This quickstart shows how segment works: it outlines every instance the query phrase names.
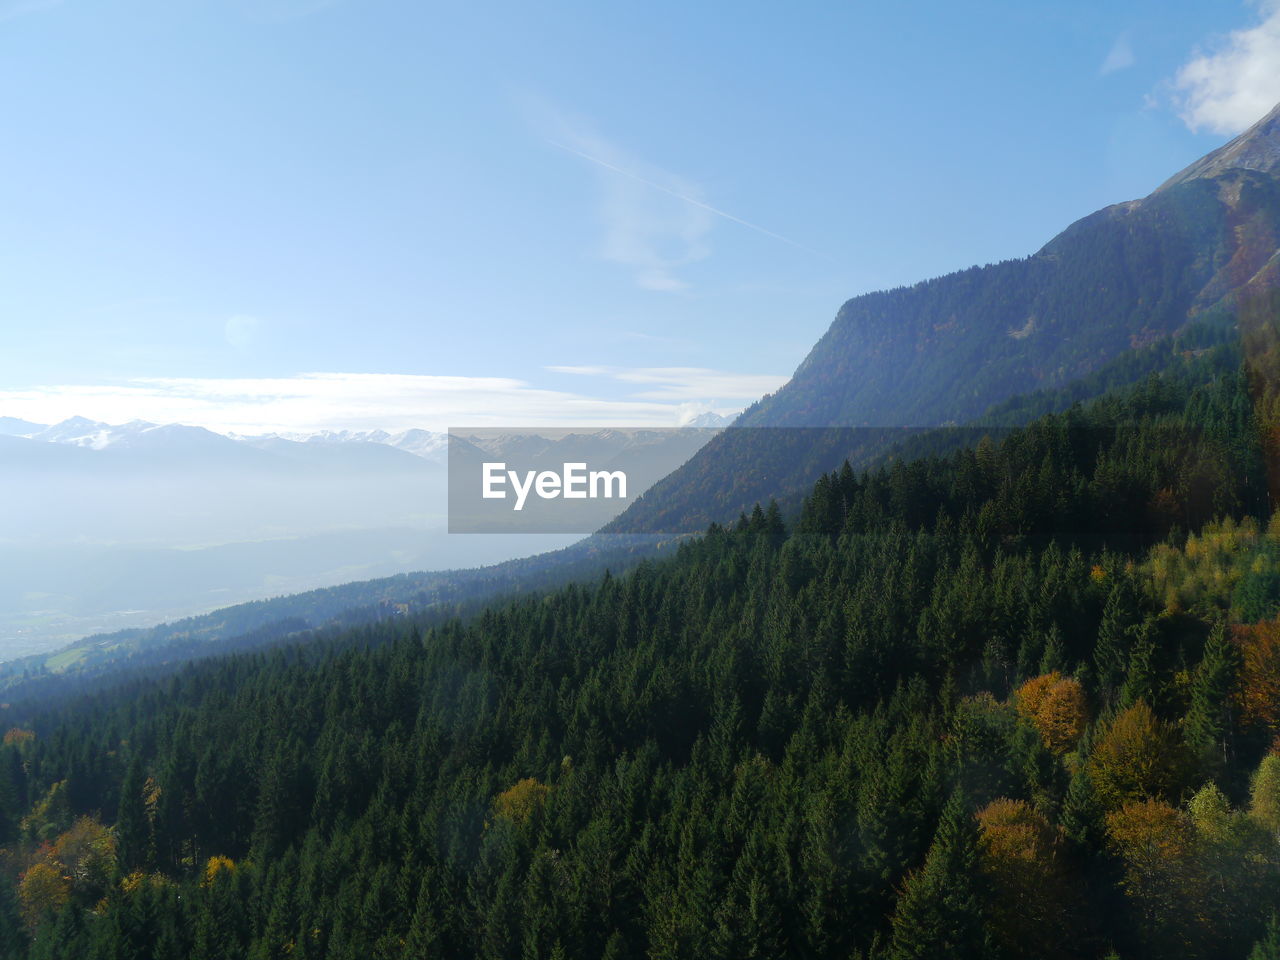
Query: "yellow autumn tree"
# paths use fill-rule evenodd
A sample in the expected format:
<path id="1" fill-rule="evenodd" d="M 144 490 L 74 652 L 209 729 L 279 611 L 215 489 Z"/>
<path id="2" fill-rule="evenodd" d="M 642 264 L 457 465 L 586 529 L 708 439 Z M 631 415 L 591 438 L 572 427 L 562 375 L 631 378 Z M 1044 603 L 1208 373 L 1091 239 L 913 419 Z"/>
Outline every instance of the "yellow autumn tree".
<path id="1" fill-rule="evenodd" d="M 1063 754 L 1075 746 L 1088 724 L 1088 706 L 1083 686 L 1076 680 L 1055 671 L 1027 680 L 1015 693 L 1015 702 L 1019 713 L 1028 718 L 1040 733 L 1045 746 L 1054 753 Z"/>
<path id="2" fill-rule="evenodd" d="M 1184 547 L 1161 544 L 1152 549 L 1148 561 L 1142 568 L 1152 594 L 1169 612 L 1196 611 L 1208 613 L 1225 608 L 1236 585 L 1245 574 L 1262 544 L 1262 534 L 1256 521 L 1248 517 L 1238 521 L 1229 517 L 1205 525 L 1201 531 L 1188 537 Z"/>
<path id="3" fill-rule="evenodd" d="M 110 830 L 93 818 L 81 815 L 53 844 L 52 855 L 62 866 L 65 873 L 74 885 L 96 891 L 105 891 L 116 866 L 116 845 L 114 836 Z"/>
<path id="4" fill-rule="evenodd" d="M 70 878 L 65 875 L 58 863 L 45 860 L 34 864 L 22 874 L 18 887 L 20 907 L 24 919 L 33 930 L 43 917 L 57 913 L 69 900 L 72 886 Z"/>
<path id="5" fill-rule="evenodd" d="M 494 815 L 519 825 L 524 825 L 542 808 L 550 791 L 550 787 L 533 778 L 525 778 L 496 796 L 494 803 Z"/>
<path id="6" fill-rule="evenodd" d="M 205 867 L 202 886 L 207 887 L 212 885 L 220 875 L 233 876 L 236 870 L 236 865 L 231 858 L 220 855 L 216 855 L 209 858 Z"/>
<path id="7" fill-rule="evenodd" d="M 1117 715 L 1094 747 L 1088 762 L 1089 774 L 1099 798 L 1106 807 L 1115 809 L 1127 803 L 1170 794 L 1178 784 L 1183 770 L 1183 746 L 1173 728 L 1157 718 L 1144 701 L 1140 700 Z"/>
<path id="8" fill-rule="evenodd" d="M 1265 756 L 1252 778 L 1251 791 L 1250 816 L 1273 837 L 1280 838 L 1280 756 L 1273 753 Z"/>

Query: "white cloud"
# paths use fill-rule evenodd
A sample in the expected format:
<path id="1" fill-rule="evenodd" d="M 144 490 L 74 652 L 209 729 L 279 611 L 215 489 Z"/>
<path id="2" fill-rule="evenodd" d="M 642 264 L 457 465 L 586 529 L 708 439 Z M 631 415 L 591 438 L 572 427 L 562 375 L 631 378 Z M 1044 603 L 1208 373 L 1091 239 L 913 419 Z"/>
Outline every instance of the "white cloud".
<path id="1" fill-rule="evenodd" d="M 1103 76 L 1126 69 L 1134 65 L 1136 61 L 1130 40 L 1127 34 L 1122 34 L 1114 43 L 1099 69 L 1099 74 Z"/>
<path id="2" fill-rule="evenodd" d="M 544 368 L 550 372 L 573 375 L 592 376 L 609 376 L 613 368 L 603 366 L 587 365 L 555 365 Z"/>
<path id="3" fill-rule="evenodd" d="M 1178 93 L 1178 108 L 1180 116 L 1192 131 L 1205 130 L 1220 134 L 1235 134 L 1250 126 L 1270 111 L 1280 99 L 1280 0 L 1266 0 L 1258 5 L 1262 21 L 1252 28 L 1234 31 L 1217 40 L 1208 51 L 1200 51 L 1178 71 L 1174 83 Z"/>
<path id="4" fill-rule="evenodd" d="M 262 322 L 254 316 L 240 314 L 229 317 L 224 324 L 224 335 L 226 340 L 230 345 L 238 350 L 246 350 L 256 339 Z"/>
<path id="5" fill-rule="evenodd" d="M 416 427 L 440 430 L 458 426 L 674 426 L 689 419 L 689 409 L 709 409 L 726 401 L 752 399 L 786 379 L 749 377 L 694 368 L 639 370 L 566 367 L 558 371 L 610 376 L 618 380 L 656 386 L 624 399 L 607 399 L 580 393 L 543 389 L 513 378 L 337 373 L 313 373 L 277 378 L 137 378 L 113 384 L 68 384 L 0 391 L 0 408 L 5 414 L 47 424 L 78 415 L 115 423 L 136 419 L 199 425 L 221 432 L 256 433 L 379 428 L 392 431 Z"/>
<path id="6" fill-rule="evenodd" d="M 749 401 L 776 390 L 790 378 L 774 374 L 742 374 L 695 367 L 661 367 L 631 368 L 588 366 L 556 366 L 546 368 L 554 372 L 592 376 L 606 376 L 617 381 L 651 387 L 632 394 L 635 399 L 673 402 Z"/>

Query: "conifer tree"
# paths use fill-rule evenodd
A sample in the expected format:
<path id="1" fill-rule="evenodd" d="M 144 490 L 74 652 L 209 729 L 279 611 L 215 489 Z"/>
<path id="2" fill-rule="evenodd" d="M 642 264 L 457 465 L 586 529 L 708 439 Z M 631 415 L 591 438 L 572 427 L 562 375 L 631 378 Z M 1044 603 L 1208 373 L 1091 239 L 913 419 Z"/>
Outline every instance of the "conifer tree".
<path id="1" fill-rule="evenodd" d="M 122 872 L 126 874 L 149 867 L 154 857 L 150 825 L 144 797 L 145 773 L 140 756 L 136 752 L 131 758 L 120 789 L 119 810 L 115 830 L 118 846 L 118 859 Z"/>
<path id="2" fill-rule="evenodd" d="M 1127 579 L 1121 575 L 1111 587 L 1104 607 L 1093 656 L 1095 675 L 1104 698 L 1110 699 L 1118 690 L 1124 677 L 1126 661 L 1128 657 L 1131 631 L 1139 623 L 1141 618 L 1134 592 Z"/>
<path id="3" fill-rule="evenodd" d="M 963 960 L 993 957 L 994 949 L 985 927 L 982 903 L 982 884 L 976 825 L 963 795 L 956 791 L 946 804 L 937 831 L 923 866 L 908 876 L 892 920 L 892 937 L 887 956 L 892 960 L 932 960 L 941 956 Z"/>
<path id="4" fill-rule="evenodd" d="M 1190 705 L 1184 720 L 1184 736 L 1205 771 L 1212 776 L 1224 769 L 1228 761 L 1232 731 L 1233 695 L 1238 669 L 1238 658 L 1236 650 L 1227 637 L 1225 626 L 1220 622 L 1212 630 L 1206 643 L 1203 656 L 1192 680 Z"/>

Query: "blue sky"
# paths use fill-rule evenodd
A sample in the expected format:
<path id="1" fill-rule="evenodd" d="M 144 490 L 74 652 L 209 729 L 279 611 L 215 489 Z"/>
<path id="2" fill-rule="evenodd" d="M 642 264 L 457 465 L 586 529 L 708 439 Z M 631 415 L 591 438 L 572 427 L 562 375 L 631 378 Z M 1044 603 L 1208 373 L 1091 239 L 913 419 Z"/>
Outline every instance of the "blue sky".
<path id="1" fill-rule="evenodd" d="M 672 423 L 701 409 L 735 410 L 784 381 L 849 296 L 1032 252 L 1070 222 L 1105 204 L 1141 196 L 1280 100 L 1280 4 L 1268 3 L 645 3 L 443 4 L 342 0 L 0 0 L 0 99 L 5 135 L 0 157 L 0 413 L 48 421 L 76 413 L 116 422 L 136 416 L 240 430 L 509 423 Z"/>

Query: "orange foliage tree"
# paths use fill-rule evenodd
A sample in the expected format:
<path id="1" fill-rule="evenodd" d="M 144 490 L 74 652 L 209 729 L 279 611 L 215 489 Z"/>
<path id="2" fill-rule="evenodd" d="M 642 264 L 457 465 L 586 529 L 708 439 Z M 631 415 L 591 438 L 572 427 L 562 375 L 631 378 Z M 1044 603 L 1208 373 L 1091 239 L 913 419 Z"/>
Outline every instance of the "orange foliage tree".
<path id="1" fill-rule="evenodd" d="M 14 745 L 22 746 L 33 741 L 36 736 L 34 732 L 28 729 L 13 727 L 8 730 L 4 735 L 3 740 L 3 744 L 7 746 Z"/>
<path id="2" fill-rule="evenodd" d="M 1241 652 L 1240 684 L 1237 693 L 1244 723 L 1263 725 L 1275 732 L 1280 727 L 1280 619 L 1251 625 L 1237 625 L 1233 627 L 1233 638 Z"/>
<path id="3" fill-rule="evenodd" d="M 1026 681 L 1015 694 L 1015 702 L 1020 713 L 1036 726 L 1047 748 L 1058 754 L 1066 753 L 1077 743 L 1088 722 L 1088 709 L 1084 689 L 1078 681 L 1054 671 Z"/>
<path id="4" fill-rule="evenodd" d="M 1042 957 L 1054 957 L 1064 954 L 1075 898 L 1062 855 L 1062 831 L 1025 801 L 999 797 L 977 813 L 982 869 L 990 881 L 992 892 L 991 906 L 997 936 L 1012 954 L 1029 952 Z"/>

